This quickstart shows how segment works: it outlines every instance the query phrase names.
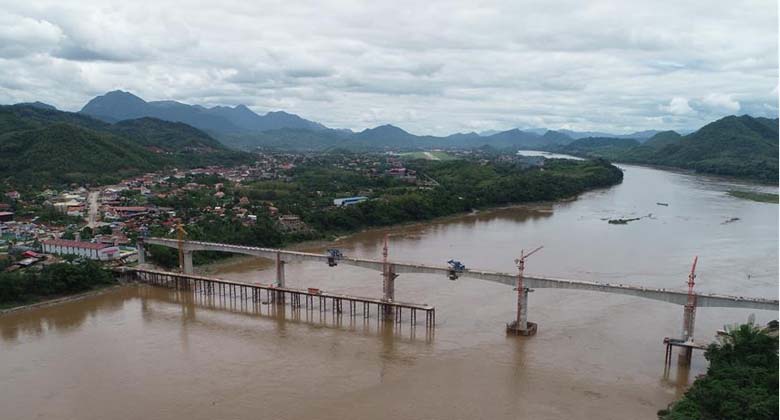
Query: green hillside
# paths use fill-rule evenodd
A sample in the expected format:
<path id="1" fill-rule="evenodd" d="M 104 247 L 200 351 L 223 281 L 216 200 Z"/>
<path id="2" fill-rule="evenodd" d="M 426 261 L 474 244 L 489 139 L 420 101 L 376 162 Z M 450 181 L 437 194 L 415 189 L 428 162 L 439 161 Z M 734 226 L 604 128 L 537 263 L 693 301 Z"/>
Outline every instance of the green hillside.
<path id="1" fill-rule="evenodd" d="M 682 137 L 680 134 L 674 131 L 664 131 L 658 133 L 646 141 L 643 145 L 648 147 L 659 148 L 672 144 L 676 144 L 680 142 Z"/>
<path id="2" fill-rule="evenodd" d="M 66 183 L 103 183 L 116 181 L 124 177 L 168 167 L 179 167 L 184 168 L 211 165 L 228 165 L 249 162 L 253 159 L 250 154 L 230 150 L 207 134 L 185 124 L 168 122 L 149 118 L 124 121 L 114 124 L 103 122 L 84 115 L 28 106 L 0 106 L 0 179 L 7 184 L 16 186 L 31 185 L 50 185 Z"/>
<path id="3" fill-rule="evenodd" d="M 778 119 L 773 119 L 730 116 L 709 124 L 696 132 L 682 138 L 679 143 L 663 146 L 653 158 L 665 165 L 694 169 L 701 172 L 755 178 L 760 180 L 777 182 L 778 174 Z"/>
<path id="4" fill-rule="evenodd" d="M 766 182 L 778 183 L 778 119 L 756 118 L 745 115 L 726 117 L 711 123 L 686 136 L 681 136 L 673 132 L 661 132 L 642 145 L 632 145 L 628 147 L 614 147 L 618 143 L 612 142 L 608 148 L 603 143 L 581 144 L 579 140 L 556 150 L 561 152 L 594 157 L 601 157 L 616 161 L 650 164 L 690 169 L 703 173 L 740 177 Z"/>
<path id="5" fill-rule="evenodd" d="M 64 123 L 57 123 L 40 128 L 12 132 L 0 136 L 0 175 L 5 182 L 12 185 L 28 184 L 33 185 L 56 183 L 88 183 L 93 184 L 117 181 L 123 177 L 146 171 L 150 171 L 163 166 L 162 160 L 140 147 L 123 138 Z"/>
<path id="6" fill-rule="evenodd" d="M 152 118 L 145 117 L 140 119 L 120 121 L 111 127 L 111 131 L 132 140 L 138 144 L 148 147 L 155 147 L 167 151 L 198 150 L 208 151 L 225 150 L 225 146 L 202 131 L 183 123 L 168 122 Z"/>
<path id="7" fill-rule="evenodd" d="M 589 137 L 576 140 L 568 145 L 564 146 L 569 154 L 583 155 L 591 157 L 600 157 L 609 159 L 613 159 L 634 148 L 640 145 L 639 141 L 632 139 L 611 138 L 593 137 Z"/>

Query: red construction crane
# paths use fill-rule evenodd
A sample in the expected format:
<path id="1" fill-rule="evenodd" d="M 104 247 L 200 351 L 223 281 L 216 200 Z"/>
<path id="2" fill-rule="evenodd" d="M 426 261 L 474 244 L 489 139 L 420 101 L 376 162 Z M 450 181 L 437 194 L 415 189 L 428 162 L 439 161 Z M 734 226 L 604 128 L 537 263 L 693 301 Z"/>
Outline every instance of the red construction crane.
<path id="1" fill-rule="evenodd" d="M 532 255 L 544 247 L 540 246 L 526 254 L 522 248 L 520 257 L 515 260 L 518 268 L 517 287 L 517 310 L 516 319 L 513 324 L 508 325 L 508 331 L 523 335 L 531 335 L 535 332 L 535 328 L 530 332 L 528 328 L 527 315 L 527 291 L 524 285 L 523 275 L 524 275 L 525 260 Z"/>
<path id="2" fill-rule="evenodd" d="M 694 292 L 694 288 L 696 275 L 695 272 L 698 259 L 698 255 L 694 259 L 690 273 L 688 277 L 688 292 L 687 301 L 684 308 L 684 316 L 682 334 L 682 339 L 686 341 L 692 341 L 693 339 L 695 318 L 696 304 L 696 296 Z"/>

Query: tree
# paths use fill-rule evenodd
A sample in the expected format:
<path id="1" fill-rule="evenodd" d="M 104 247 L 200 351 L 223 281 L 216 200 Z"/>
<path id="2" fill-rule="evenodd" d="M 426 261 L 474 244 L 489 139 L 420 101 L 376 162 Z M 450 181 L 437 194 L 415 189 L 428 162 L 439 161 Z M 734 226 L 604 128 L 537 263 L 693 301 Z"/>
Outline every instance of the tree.
<path id="1" fill-rule="evenodd" d="M 697 379 L 681 400 L 673 404 L 670 410 L 659 410 L 659 418 L 666 420 L 722 419 L 747 420 L 778 419 L 778 339 L 775 330 L 761 329 L 750 322 L 728 330 L 726 335 L 721 338 L 719 343 L 711 344 L 705 353 L 705 358 L 711 362 L 705 377 Z"/>
<path id="2" fill-rule="evenodd" d="M 91 239 L 94 235 L 93 229 L 88 226 L 85 226 L 81 231 L 81 237 L 83 240 L 87 240 Z"/>

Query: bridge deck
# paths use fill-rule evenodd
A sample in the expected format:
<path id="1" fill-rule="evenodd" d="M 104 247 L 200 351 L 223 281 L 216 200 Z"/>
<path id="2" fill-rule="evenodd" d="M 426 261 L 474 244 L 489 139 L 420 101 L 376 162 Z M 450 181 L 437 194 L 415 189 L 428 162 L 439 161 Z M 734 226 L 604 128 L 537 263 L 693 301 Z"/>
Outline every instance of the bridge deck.
<path id="1" fill-rule="evenodd" d="M 645 287 L 625 284 L 614 284 L 536 276 L 526 276 L 524 280 L 527 287 L 534 288 L 551 288 L 585 290 L 628 295 L 682 305 L 687 304 L 687 291 Z M 257 247 L 195 241 L 185 241 L 185 252 L 202 251 L 213 251 L 235 253 L 273 259 L 279 258 L 286 262 L 313 261 L 327 263 L 330 256 L 322 254 Z M 730 307 L 777 311 L 779 307 L 777 300 L 749 297 L 732 296 L 712 293 L 708 294 L 697 294 L 697 307 Z M 451 273 L 451 268 L 412 263 L 389 262 L 394 273 L 409 273 L 436 274 L 445 277 Z M 467 269 L 457 275 L 461 277 L 474 278 L 515 286 L 517 276 L 514 274 Z M 362 258 L 344 257 L 338 263 L 382 271 L 385 265 L 382 261 Z M 153 237 L 144 239 L 143 243 L 178 248 L 178 241 L 174 239 Z"/>

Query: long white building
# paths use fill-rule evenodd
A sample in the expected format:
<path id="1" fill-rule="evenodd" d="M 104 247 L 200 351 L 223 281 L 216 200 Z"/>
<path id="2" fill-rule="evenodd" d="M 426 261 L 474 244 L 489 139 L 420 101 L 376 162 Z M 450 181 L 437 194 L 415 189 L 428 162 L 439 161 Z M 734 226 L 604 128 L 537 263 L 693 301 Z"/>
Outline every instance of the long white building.
<path id="1" fill-rule="evenodd" d="M 115 259 L 120 256 L 120 251 L 118 247 L 108 244 L 86 242 L 70 240 L 55 239 L 42 241 L 42 249 L 44 253 L 60 255 L 73 255 L 95 260 L 105 261 Z"/>

